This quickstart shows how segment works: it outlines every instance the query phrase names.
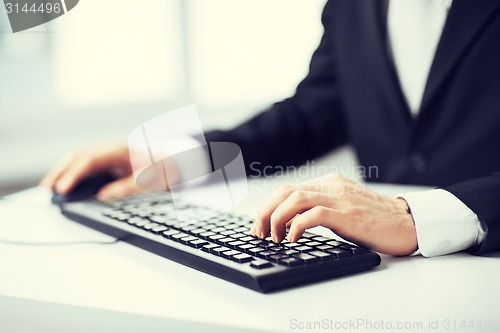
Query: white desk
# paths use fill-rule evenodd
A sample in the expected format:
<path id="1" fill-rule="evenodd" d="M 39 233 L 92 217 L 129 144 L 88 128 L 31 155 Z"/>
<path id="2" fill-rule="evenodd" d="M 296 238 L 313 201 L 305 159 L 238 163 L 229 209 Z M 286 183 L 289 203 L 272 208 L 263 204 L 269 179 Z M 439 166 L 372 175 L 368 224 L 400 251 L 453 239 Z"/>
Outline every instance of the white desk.
<path id="1" fill-rule="evenodd" d="M 28 299 L 140 315 L 142 332 L 157 331 L 159 325 L 177 327 L 176 331 L 224 331 L 202 323 L 207 323 L 250 329 L 273 331 L 304 331 L 297 324 L 317 321 L 329 325 L 306 331 L 334 331 L 335 325 L 343 325 L 342 332 L 383 331 L 376 328 L 392 326 L 394 332 L 482 332 L 486 330 L 461 328 L 462 321 L 500 320 L 500 253 L 485 257 L 458 254 L 428 259 L 419 256 L 403 258 L 382 256 L 382 264 L 375 270 L 267 295 L 255 292 L 170 261 L 124 243 L 110 245 L 36 246 L 0 245 L 0 295 L 14 297 L 10 298 L 0 297 L 0 332 L 24 332 L 33 317 L 33 331 L 39 332 L 44 317 L 55 321 L 59 314 L 71 313 L 70 309 L 54 305 L 53 311 L 42 303 L 21 300 Z M 109 240 L 107 236 L 65 219 L 49 201 L 49 193 L 39 189 L 31 189 L 0 201 L 0 238 L 33 241 Z M 253 212 L 266 196 L 253 193 L 240 207 L 240 211 Z M 372 188 L 392 195 L 408 188 L 378 185 Z M 98 319 L 82 310 L 82 321 L 87 322 Z M 414 328 L 395 330 L 399 322 Z M 349 324 L 358 321 L 366 324 L 357 327 Z M 23 316 L 17 314 L 14 309 L 23 309 Z M 176 326 L 177 320 L 188 326 Z M 110 325 L 105 332 L 114 331 Z M 18 322 L 24 316 L 26 322 Z M 129 331 L 116 328 L 120 332 Z"/>

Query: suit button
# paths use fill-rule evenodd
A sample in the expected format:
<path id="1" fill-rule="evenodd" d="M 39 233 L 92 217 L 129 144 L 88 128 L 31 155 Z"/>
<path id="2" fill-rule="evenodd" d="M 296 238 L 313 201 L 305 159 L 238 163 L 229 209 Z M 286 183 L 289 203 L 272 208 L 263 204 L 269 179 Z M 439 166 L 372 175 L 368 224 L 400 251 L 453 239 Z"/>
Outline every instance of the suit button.
<path id="1" fill-rule="evenodd" d="M 428 161 L 426 157 L 423 153 L 419 152 L 413 152 L 410 156 L 410 163 L 416 173 L 424 173 L 427 169 L 428 165 Z"/>

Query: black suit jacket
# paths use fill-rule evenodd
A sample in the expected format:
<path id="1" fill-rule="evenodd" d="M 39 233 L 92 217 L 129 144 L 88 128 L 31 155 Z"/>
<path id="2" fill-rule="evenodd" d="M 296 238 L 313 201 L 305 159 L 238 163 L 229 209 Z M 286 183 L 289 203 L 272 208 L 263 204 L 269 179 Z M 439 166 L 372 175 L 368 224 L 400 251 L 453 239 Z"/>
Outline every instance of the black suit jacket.
<path id="1" fill-rule="evenodd" d="M 479 254 L 500 248 L 500 174 L 492 174 L 500 169 L 500 1 L 486 0 L 455 0 L 450 10 L 433 62 L 418 116 L 413 118 L 403 95 L 387 45 L 386 4 L 383 0 L 331 0 L 326 5 L 322 18 L 324 33 L 319 46 L 312 57 L 309 74 L 299 85 L 294 96 L 274 105 L 269 109 L 230 131 L 213 131 L 206 134 L 208 141 L 230 141 L 240 145 L 249 173 L 265 166 L 285 166 L 302 164 L 346 143 L 354 144 L 361 166 L 378 166 L 378 174 L 366 180 L 370 181 L 441 186 L 455 195 L 476 213 L 487 229 L 486 241 L 472 252 Z"/>

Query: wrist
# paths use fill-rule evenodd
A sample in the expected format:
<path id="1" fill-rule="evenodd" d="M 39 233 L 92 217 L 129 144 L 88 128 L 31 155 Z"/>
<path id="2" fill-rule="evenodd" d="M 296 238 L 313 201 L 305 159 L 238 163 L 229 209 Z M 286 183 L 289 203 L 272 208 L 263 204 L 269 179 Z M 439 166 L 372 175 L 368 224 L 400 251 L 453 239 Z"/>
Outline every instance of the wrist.
<path id="1" fill-rule="evenodd" d="M 418 249 L 418 244 L 417 237 L 416 228 L 410 208 L 407 202 L 402 198 L 395 199 L 395 218 L 396 222 L 400 229 L 401 240 L 400 251 L 399 255 L 403 256 L 408 255 L 414 252 Z"/>

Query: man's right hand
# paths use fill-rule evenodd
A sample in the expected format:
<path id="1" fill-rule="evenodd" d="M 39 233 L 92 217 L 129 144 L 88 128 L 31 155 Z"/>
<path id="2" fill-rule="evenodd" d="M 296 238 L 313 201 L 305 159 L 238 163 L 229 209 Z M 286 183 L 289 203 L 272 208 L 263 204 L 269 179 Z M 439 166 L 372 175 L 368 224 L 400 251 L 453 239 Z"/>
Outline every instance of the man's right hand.
<path id="1" fill-rule="evenodd" d="M 122 143 L 98 143 L 100 144 L 91 145 L 63 159 L 52 169 L 45 175 L 40 184 L 53 190 L 61 194 L 67 194 L 82 180 L 90 175 L 102 172 L 109 172 L 118 178 L 117 180 L 106 185 L 100 189 L 96 196 L 101 200 L 108 200 L 143 191 L 140 187 L 136 185 L 132 172 L 130 161 L 129 152 L 127 145 Z"/>

